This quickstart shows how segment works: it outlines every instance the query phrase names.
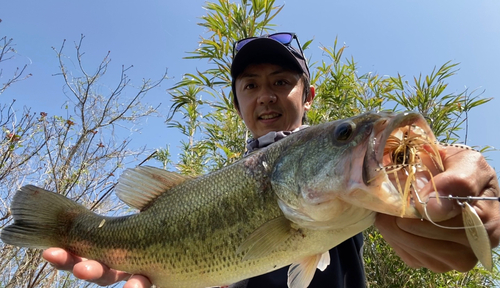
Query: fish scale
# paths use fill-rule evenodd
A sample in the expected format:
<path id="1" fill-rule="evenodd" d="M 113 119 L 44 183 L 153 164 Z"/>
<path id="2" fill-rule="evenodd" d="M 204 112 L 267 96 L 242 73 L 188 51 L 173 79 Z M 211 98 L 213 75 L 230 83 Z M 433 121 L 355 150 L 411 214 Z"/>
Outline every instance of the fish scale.
<path id="1" fill-rule="evenodd" d="M 138 214 L 121 218 L 107 219 L 101 228 L 97 228 L 103 219 L 91 213 L 75 220 L 74 230 L 68 232 L 76 238 L 68 239 L 73 245 L 63 246 L 72 253 L 101 261 L 119 270 L 132 271 L 134 266 L 145 266 L 140 271 L 149 271 L 157 269 L 168 271 L 184 281 L 195 279 L 196 281 L 182 284 L 186 287 L 195 287 L 202 274 L 224 274 L 230 271 L 238 256 L 234 254 L 234 249 L 229 249 L 240 243 L 262 223 L 282 215 L 276 204 L 276 197 L 270 190 L 253 192 L 262 185 L 248 176 L 257 174 L 254 167 L 247 167 L 250 160 L 230 169 L 231 173 L 222 170 L 210 177 L 203 177 L 180 184 L 167 193 L 160 195 L 153 205 Z M 174 279 L 159 280 L 150 276 L 151 280 L 161 287 L 178 287 Z M 242 222 L 250 223 L 253 218 L 257 225 L 240 226 Z M 96 245 L 81 245 L 92 238 Z M 126 255 L 120 255 L 119 250 L 127 251 Z M 156 251 L 168 251 L 160 255 Z M 221 255 L 214 261 L 213 255 Z M 217 187 L 213 189 L 201 189 L 208 187 Z M 246 201 L 240 201 L 242 195 Z M 252 173 L 245 172 L 252 168 Z M 241 193 L 234 194 L 235 189 Z M 199 245 L 201 241 L 206 245 Z"/>

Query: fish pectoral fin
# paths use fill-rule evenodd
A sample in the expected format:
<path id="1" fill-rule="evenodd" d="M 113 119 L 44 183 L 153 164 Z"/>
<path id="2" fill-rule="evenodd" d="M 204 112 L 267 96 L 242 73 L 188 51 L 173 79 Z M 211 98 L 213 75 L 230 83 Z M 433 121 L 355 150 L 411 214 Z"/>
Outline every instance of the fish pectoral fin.
<path id="1" fill-rule="evenodd" d="M 326 251 L 325 253 L 313 255 L 291 265 L 288 271 L 288 278 L 287 282 L 289 288 L 299 288 L 308 287 L 314 276 L 317 267 L 322 271 L 328 266 L 330 262 L 330 258 L 329 251 Z"/>
<path id="2" fill-rule="evenodd" d="M 172 172 L 167 171 L 163 169 L 147 166 L 138 166 L 138 167 L 125 170 L 119 179 L 115 191 L 116 195 L 124 202 L 131 207 L 141 210 L 145 209 L 152 201 L 162 194 L 167 193 L 172 188 L 182 183 L 191 177 Z"/>
<path id="3" fill-rule="evenodd" d="M 277 247 L 285 242 L 291 236 L 293 228 L 291 226 L 291 222 L 283 216 L 281 216 L 267 222 L 254 231 L 236 250 L 237 253 L 244 253 L 243 261 L 260 258 L 272 252 Z"/>
<path id="4" fill-rule="evenodd" d="M 330 263 L 330 255 L 329 251 L 327 251 L 322 254 L 319 262 L 318 263 L 317 267 L 320 271 L 324 271 L 328 266 Z"/>

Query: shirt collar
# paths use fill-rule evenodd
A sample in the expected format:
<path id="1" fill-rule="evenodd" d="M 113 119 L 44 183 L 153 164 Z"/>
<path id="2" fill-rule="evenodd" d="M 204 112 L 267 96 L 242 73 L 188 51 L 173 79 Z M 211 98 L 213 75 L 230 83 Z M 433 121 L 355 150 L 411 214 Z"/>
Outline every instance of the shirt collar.
<path id="1" fill-rule="evenodd" d="M 293 133 L 303 129 L 309 127 L 309 125 L 303 125 L 291 131 L 273 131 L 266 134 L 256 139 L 255 138 L 251 138 L 247 140 L 247 150 L 244 155 L 245 157 L 254 151 L 255 151 L 276 142 Z"/>

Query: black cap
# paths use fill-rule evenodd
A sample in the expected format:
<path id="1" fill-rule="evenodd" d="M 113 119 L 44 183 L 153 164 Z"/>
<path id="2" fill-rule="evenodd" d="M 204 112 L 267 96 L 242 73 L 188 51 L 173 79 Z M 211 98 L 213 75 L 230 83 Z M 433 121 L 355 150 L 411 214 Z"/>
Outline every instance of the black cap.
<path id="1" fill-rule="evenodd" d="M 280 42 L 268 37 L 260 37 L 248 42 L 237 52 L 233 59 L 231 67 L 232 85 L 233 97 L 235 97 L 235 83 L 236 79 L 245 69 L 250 64 L 270 63 L 283 64 L 293 67 L 298 71 L 305 73 L 309 79 L 310 77 L 309 70 L 304 56 L 300 50 L 298 50 L 290 45 L 285 45 Z"/>

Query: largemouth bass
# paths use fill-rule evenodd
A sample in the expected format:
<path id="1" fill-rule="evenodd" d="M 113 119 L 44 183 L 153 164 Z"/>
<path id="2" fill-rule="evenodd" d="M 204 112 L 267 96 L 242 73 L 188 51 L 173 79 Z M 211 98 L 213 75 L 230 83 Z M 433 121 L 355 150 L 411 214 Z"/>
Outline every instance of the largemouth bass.
<path id="1" fill-rule="evenodd" d="M 220 170 L 198 177 L 193 178 L 151 167 L 139 167 L 125 171 L 118 181 L 116 192 L 122 201 L 140 210 L 137 214 L 120 217 L 107 217 L 98 215 L 61 195 L 33 186 L 24 186 L 15 194 L 11 206 L 14 223 L 1 231 L 1 240 L 8 244 L 33 248 L 61 247 L 76 255 L 100 261 L 112 268 L 146 276 L 158 287 L 207 287 L 227 285 L 292 264 L 289 271 L 288 287 L 308 287 L 317 267 L 323 269 L 329 264 L 328 250 L 372 225 L 376 212 L 405 217 L 420 218 L 402 185 L 396 170 L 403 160 L 414 154 L 421 158 L 428 154 L 434 170 L 439 170 L 439 153 L 434 145 L 435 139 L 424 118 L 416 113 L 393 114 L 373 112 L 350 118 L 313 126 L 295 133 Z M 391 139 L 412 130 L 426 140 L 419 144 L 426 153 L 405 150 L 391 154 Z M 386 168 L 391 162 L 396 168 Z"/>

